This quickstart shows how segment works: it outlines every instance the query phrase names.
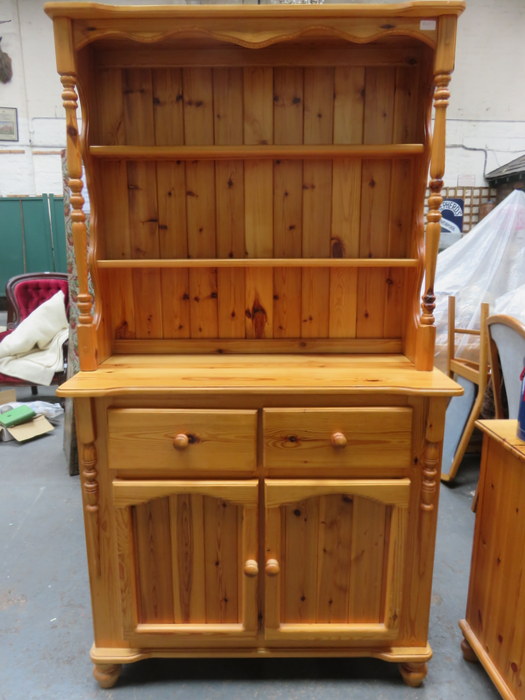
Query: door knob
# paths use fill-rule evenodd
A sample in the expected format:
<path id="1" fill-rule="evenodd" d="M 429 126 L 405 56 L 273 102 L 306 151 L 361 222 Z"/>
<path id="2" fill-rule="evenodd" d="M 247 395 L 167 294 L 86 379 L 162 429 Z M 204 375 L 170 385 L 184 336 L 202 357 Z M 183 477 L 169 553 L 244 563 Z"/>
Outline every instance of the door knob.
<path id="1" fill-rule="evenodd" d="M 244 567 L 244 572 L 246 576 L 253 577 L 257 576 L 259 571 L 257 561 L 253 560 L 254 559 L 250 559 L 245 562 Z"/>
<path id="2" fill-rule="evenodd" d="M 280 571 L 280 567 L 279 562 L 275 559 L 269 559 L 266 563 L 265 570 L 267 575 L 270 576 L 276 576 Z"/>

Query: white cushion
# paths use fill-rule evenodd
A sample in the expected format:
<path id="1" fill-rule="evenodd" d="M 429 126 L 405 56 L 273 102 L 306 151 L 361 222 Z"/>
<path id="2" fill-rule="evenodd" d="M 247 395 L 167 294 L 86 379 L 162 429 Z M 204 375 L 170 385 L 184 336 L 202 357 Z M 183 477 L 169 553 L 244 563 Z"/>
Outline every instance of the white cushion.
<path id="1" fill-rule="evenodd" d="M 20 355 L 26 354 L 36 347 L 42 349 L 48 346 L 52 339 L 62 330 L 68 327 L 68 321 L 66 316 L 64 292 L 60 290 L 52 297 L 40 305 L 17 326 L 15 330 L 0 342 L 0 357 Z"/>

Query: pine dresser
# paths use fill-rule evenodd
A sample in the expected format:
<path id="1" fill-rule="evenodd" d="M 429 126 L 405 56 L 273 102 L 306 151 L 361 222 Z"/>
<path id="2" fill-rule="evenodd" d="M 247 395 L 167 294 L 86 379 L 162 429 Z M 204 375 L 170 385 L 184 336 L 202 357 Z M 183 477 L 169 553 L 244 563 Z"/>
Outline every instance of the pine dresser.
<path id="1" fill-rule="evenodd" d="M 112 6 L 62 2 L 45 5 L 53 20 L 67 126 L 67 153 L 75 251 L 80 283 L 78 335 L 81 371 L 60 387 L 61 396 L 74 397 L 95 637 L 91 655 L 97 682 L 111 688 L 124 664 L 151 657 L 374 657 L 398 663 L 406 683 L 421 684 L 429 657 L 428 626 L 444 416 L 447 403 L 461 388 L 433 367 L 435 266 L 438 244 L 448 86 L 453 66 L 457 18 L 464 3 L 449 0 L 378 5 L 270 6 Z M 83 207 L 84 167 L 91 205 L 89 237 Z M 430 167 L 430 190 L 426 230 L 422 212 Z"/>

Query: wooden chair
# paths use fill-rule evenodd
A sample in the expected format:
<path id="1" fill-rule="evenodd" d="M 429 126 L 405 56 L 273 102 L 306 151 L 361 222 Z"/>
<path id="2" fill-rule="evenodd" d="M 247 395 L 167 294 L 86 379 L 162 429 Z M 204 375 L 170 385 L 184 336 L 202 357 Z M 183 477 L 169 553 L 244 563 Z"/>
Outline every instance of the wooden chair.
<path id="1" fill-rule="evenodd" d="M 7 329 L 0 333 L 0 341 L 14 330 L 20 322 L 24 319 L 41 304 L 49 299 L 60 290 L 64 292 L 66 304 L 66 313 L 69 307 L 68 284 L 68 277 L 67 273 L 45 272 L 38 273 L 28 273 L 12 277 L 6 282 L 7 314 Z M 0 385 L 30 385 L 33 396 L 38 393 L 37 387 L 28 381 L 0 373 Z M 52 384 L 62 383 L 66 379 L 67 359 L 67 341 L 64 345 L 64 369 L 53 376 Z"/>
<path id="2" fill-rule="evenodd" d="M 487 317 L 487 332 L 489 340 L 489 351 L 496 418 L 507 418 L 516 419 L 518 415 L 521 388 L 520 375 L 524 366 L 525 348 L 525 325 L 513 316 L 499 314 Z"/>
<path id="3" fill-rule="evenodd" d="M 464 396 L 452 398 L 447 411 L 443 456 L 443 469 L 448 468 L 448 472 L 442 473 L 441 480 L 448 483 L 454 479 L 464 455 L 482 407 L 489 378 L 487 320 L 490 306 L 486 303 L 481 303 L 480 322 L 480 330 L 465 329 L 456 327 L 455 297 L 449 297 L 448 316 L 448 374 L 464 387 Z M 456 335 L 470 335 L 479 337 L 478 360 L 472 360 L 456 354 Z"/>

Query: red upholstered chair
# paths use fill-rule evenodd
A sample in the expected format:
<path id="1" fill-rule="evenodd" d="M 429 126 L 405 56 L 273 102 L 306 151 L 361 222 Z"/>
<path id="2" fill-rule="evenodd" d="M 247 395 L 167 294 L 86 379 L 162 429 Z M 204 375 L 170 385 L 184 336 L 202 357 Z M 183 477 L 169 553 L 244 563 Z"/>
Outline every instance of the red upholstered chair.
<path id="1" fill-rule="evenodd" d="M 68 275 L 64 273 L 46 272 L 39 273 L 27 273 L 10 278 L 6 285 L 7 309 L 7 330 L 0 333 L 0 341 L 7 335 L 12 332 L 17 325 L 41 304 L 56 294 L 60 289 L 64 292 L 66 304 L 66 314 L 69 308 L 68 283 Z M 30 382 L 0 373 L 0 384 L 9 385 L 30 385 Z M 66 380 L 67 358 L 67 342 L 64 346 L 64 369 L 54 375 L 52 383 L 60 383 Z M 37 387 L 31 384 L 33 396 L 37 394 Z"/>

